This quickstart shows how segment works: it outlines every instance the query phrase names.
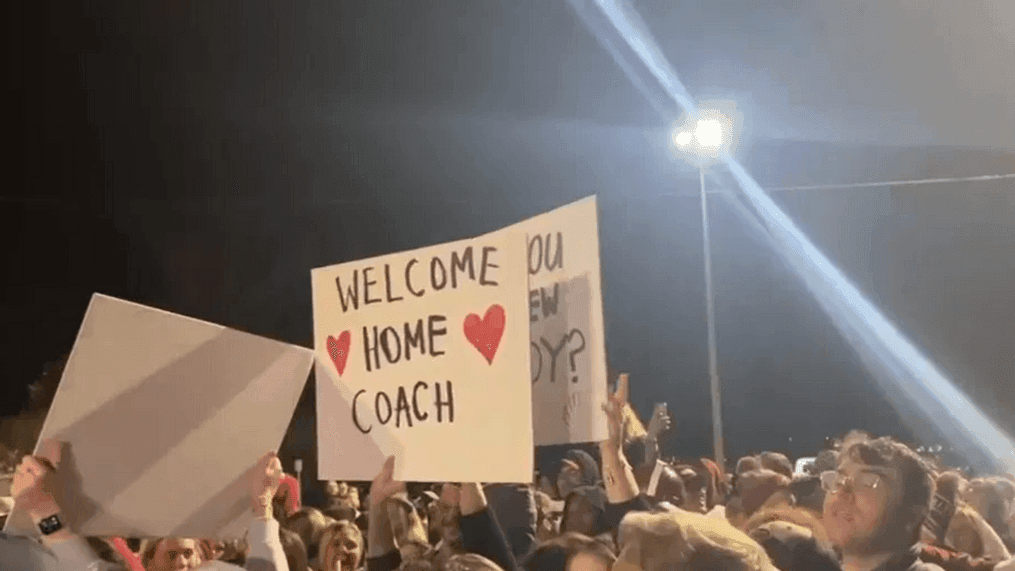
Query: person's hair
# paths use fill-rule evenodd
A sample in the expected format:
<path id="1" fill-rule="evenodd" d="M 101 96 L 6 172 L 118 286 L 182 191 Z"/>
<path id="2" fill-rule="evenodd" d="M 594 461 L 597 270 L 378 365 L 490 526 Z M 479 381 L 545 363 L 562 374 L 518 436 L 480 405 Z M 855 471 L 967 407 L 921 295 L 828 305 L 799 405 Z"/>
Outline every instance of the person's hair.
<path id="1" fill-rule="evenodd" d="M 760 456 L 760 460 L 762 467 L 784 475 L 792 479 L 794 470 L 792 464 L 786 455 L 779 453 L 765 451 Z"/>
<path id="2" fill-rule="evenodd" d="M 158 546 L 162 541 L 173 538 L 163 537 L 165 538 L 153 538 L 147 539 L 142 543 L 139 555 L 143 566 L 147 569 L 154 558 L 157 551 Z M 205 561 L 200 539 L 194 539 L 195 544 L 195 549 L 202 559 Z M 180 540 L 187 539 L 192 539 L 194 538 L 175 538 Z"/>
<path id="3" fill-rule="evenodd" d="M 360 555 L 354 566 L 357 569 L 362 566 L 365 559 L 366 548 L 363 535 L 360 529 L 351 522 L 342 520 L 344 521 L 338 521 L 328 526 L 322 533 L 319 540 L 317 561 L 322 565 L 326 563 L 324 560 L 328 551 L 328 546 L 338 532 L 343 531 L 349 535 L 357 538 L 361 549 Z"/>
<path id="4" fill-rule="evenodd" d="M 893 510 L 895 520 L 909 531 L 907 538 L 914 543 L 919 541 L 921 526 L 931 508 L 931 503 L 935 490 L 935 485 L 930 466 L 911 448 L 888 437 L 873 439 L 865 433 L 854 431 L 847 435 L 843 441 L 840 462 L 846 457 L 870 466 L 894 467 L 899 471 L 901 490 L 900 505 Z"/>
<path id="5" fill-rule="evenodd" d="M 742 473 L 763 468 L 760 459 L 756 456 L 744 456 L 738 460 L 735 470 L 736 475 L 743 474 Z"/>
<path id="6" fill-rule="evenodd" d="M 101 560 L 108 563 L 112 563 L 125 569 L 129 569 L 129 564 L 123 557 L 118 550 L 111 545 L 104 538 L 89 536 L 84 538 Z"/>
<path id="7" fill-rule="evenodd" d="M 201 539 L 197 541 L 198 549 L 200 550 L 201 556 L 204 561 L 208 561 L 214 559 L 214 546 L 212 540 L 208 539 Z"/>
<path id="8" fill-rule="evenodd" d="M 837 467 L 839 453 L 835 450 L 830 449 L 819 452 L 814 462 L 814 472 L 818 475 L 825 471 L 835 471 Z"/>
<path id="9" fill-rule="evenodd" d="M 466 553 L 462 554 L 455 554 L 447 559 L 442 567 L 441 571 L 504 571 L 501 567 L 489 559 L 480 555 L 472 553 Z"/>
<path id="10" fill-rule="evenodd" d="M 298 534 L 306 547 L 309 559 L 313 560 L 316 556 L 321 535 L 329 523 L 324 514 L 318 509 L 311 507 L 303 507 L 294 513 L 280 526 Z"/>
<path id="11" fill-rule="evenodd" d="M 232 539 L 223 542 L 223 553 L 219 560 L 242 567 L 246 564 L 246 552 L 248 545 L 244 539 Z"/>
<path id="12" fill-rule="evenodd" d="M 411 560 L 402 562 L 396 571 L 439 571 L 439 567 L 435 561 L 430 557 L 421 557 Z"/>
<path id="13" fill-rule="evenodd" d="M 581 553 L 586 553 L 602 558 L 610 567 L 616 560 L 616 556 L 610 546 L 600 539 L 591 537 L 575 532 L 567 532 L 555 538 L 541 543 L 533 549 L 521 564 L 527 571 L 535 571 L 543 569 L 565 569 L 568 561 L 575 556 Z"/>
<path id="14" fill-rule="evenodd" d="M 986 506 L 986 513 L 980 514 L 983 518 L 1003 540 L 1010 536 L 1010 530 L 1008 522 L 1011 512 L 1011 503 L 1006 499 L 1007 490 L 1002 488 L 997 478 L 978 478 L 969 482 L 969 486 L 985 492 Z"/>
<path id="15" fill-rule="evenodd" d="M 825 496 L 825 492 L 821 485 L 820 477 L 816 475 L 810 475 L 796 478 L 792 481 L 789 489 L 793 497 L 794 505 L 801 506 L 815 511 L 819 513 L 823 511 L 823 507 Z"/>
<path id="16" fill-rule="evenodd" d="M 836 571 L 840 569 L 837 557 L 832 547 L 825 541 L 819 540 L 809 530 L 791 523 L 777 521 L 758 526 L 748 534 L 763 547 L 777 568 L 782 571 Z"/>
<path id="17" fill-rule="evenodd" d="M 685 489 L 683 481 L 676 472 L 672 466 L 664 463 L 662 467 L 655 495 L 650 497 L 650 500 L 656 497 L 667 495 L 672 496 L 674 501 L 678 503 L 683 502 L 685 495 Z M 649 464 L 640 466 L 634 470 L 635 478 L 640 490 L 647 495 L 652 475 L 656 468 L 656 464 Z"/>
<path id="18" fill-rule="evenodd" d="M 821 542 L 829 542 L 828 536 L 822 520 L 822 514 L 805 508 L 797 507 L 783 507 L 758 511 L 739 528 L 749 535 L 758 528 L 773 522 L 780 522 L 789 523 L 809 530 L 811 534 Z"/>
<path id="19" fill-rule="evenodd" d="M 575 531 L 596 535 L 609 529 L 609 525 L 606 519 L 606 512 L 607 498 L 604 490 L 596 486 L 579 487 L 568 496 L 565 501 L 559 525 L 560 532 Z M 584 518 L 572 516 L 586 513 L 592 515 L 589 529 L 575 528 L 575 526 L 580 524 Z"/>
<path id="20" fill-rule="evenodd" d="M 622 552 L 627 547 L 636 547 L 639 561 L 631 561 L 644 571 L 659 571 L 676 568 L 691 571 L 703 571 L 711 569 L 720 569 L 734 571 L 756 571 L 772 569 L 772 563 L 762 547 L 743 532 L 721 519 L 683 511 L 657 513 L 631 512 L 624 517 L 619 528 L 619 548 Z"/>
<path id="21" fill-rule="evenodd" d="M 353 505 L 352 502 L 346 499 L 342 499 L 332 503 L 327 509 L 323 510 L 323 514 L 337 521 L 355 521 L 357 515 L 357 511 Z"/>
<path id="22" fill-rule="evenodd" d="M 157 547 L 161 539 L 157 538 L 150 538 L 142 541 L 139 552 L 138 553 L 142 563 L 142 566 L 147 569 L 154 558 Z"/>
<path id="23" fill-rule="evenodd" d="M 784 475 L 768 469 L 761 469 L 743 473 L 740 478 L 741 486 L 741 505 L 745 515 L 750 516 L 764 505 L 772 495 L 778 492 L 788 492 L 792 480 Z"/>
<path id="24" fill-rule="evenodd" d="M 287 529 L 279 527 L 279 537 L 290 571 L 303 571 L 307 569 L 309 565 L 307 550 L 300 536 L 296 533 Z"/>
<path id="25" fill-rule="evenodd" d="M 674 467 L 674 472 L 680 477 L 686 494 L 704 490 L 707 494 L 707 478 L 702 474 L 700 470 L 693 466 L 688 464 L 681 464 Z"/>

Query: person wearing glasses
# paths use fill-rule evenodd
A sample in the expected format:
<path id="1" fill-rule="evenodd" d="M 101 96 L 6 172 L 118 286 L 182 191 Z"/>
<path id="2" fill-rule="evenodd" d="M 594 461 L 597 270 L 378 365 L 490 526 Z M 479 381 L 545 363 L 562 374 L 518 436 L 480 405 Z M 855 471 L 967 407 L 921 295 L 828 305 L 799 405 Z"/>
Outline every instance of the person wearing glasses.
<path id="1" fill-rule="evenodd" d="M 823 472 L 820 477 L 826 495 L 823 507 L 823 521 L 830 541 L 841 553 L 843 571 L 942 571 L 940 566 L 920 560 L 920 539 L 921 525 L 929 513 L 934 486 L 930 468 L 923 459 L 907 446 L 887 438 L 873 439 L 862 433 L 852 433 L 844 439 L 836 470 Z"/>

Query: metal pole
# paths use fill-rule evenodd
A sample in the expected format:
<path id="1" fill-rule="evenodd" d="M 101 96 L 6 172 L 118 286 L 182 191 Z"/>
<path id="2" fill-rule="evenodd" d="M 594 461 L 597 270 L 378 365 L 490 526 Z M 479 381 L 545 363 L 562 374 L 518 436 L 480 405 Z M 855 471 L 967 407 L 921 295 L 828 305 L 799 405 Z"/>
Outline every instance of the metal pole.
<path id="1" fill-rule="evenodd" d="M 704 271 L 705 276 L 707 313 L 709 365 L 711 388 L 713 431 L 715 460 L 720 469 L 725 471 L 725 461 L 722 429 L 720 384 L 717 369 L 717 357 L 714 312 L 714 298 L 712 282 L 710 254 L 710 235 L 708 217 L 708 207 L 705 189 L 705 173 L 703 165 L 700 169 L 700 183 L 703 229 Z"/>

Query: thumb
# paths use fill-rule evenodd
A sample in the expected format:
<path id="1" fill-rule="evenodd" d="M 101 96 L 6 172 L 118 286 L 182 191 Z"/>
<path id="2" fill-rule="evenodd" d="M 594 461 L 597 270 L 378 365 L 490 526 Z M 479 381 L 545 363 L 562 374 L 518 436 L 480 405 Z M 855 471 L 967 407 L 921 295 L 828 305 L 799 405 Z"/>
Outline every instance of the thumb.
<path id="1" fill-rule="evenodd" d="M 66 444 L 49 438 L 45 438 L 39 443 L 37 452 L 34 456 L 47 461 L 55 468 L 61 464 L 63 449 Z"/>
<path id="2" fill-rule="evenodd" d="M 382 469 L 381 478 L 382 481 L 393 481 L 393 474 L 395 458 L 393 455 L 386 459 Z"/>
<path id="3" fill-rule="evenodd" d="M 621 373 L 618 382 L 617 389 L 615 393 L 615 398 L 622 402 L 627 402 L 629 398 L 629 373 Z"/>

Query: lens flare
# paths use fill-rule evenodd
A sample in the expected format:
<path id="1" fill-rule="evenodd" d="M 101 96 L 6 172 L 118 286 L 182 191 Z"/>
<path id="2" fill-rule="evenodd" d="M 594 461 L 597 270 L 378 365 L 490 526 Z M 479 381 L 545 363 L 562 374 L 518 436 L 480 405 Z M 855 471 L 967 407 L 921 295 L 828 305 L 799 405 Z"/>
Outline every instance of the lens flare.
<path id="1" fill-rule="evenodd" d="M 857 352 L 899 409 L 917 407 L 955 447 L 972 453 L 978 451 L 1007 471 L 1015 471 L 1015 449 L 1010 438 L 986 416 L 864 296 L 838 268 L 818 250 L 733 157 L 727 154 L 721 158 L 762 220 L 779 255 L 791 265 L 830 317 L 832 322 Z M 612 26 L 593 26 L 587 0 L 568 0 L 603 45 L 611 47 L 611 53 L 617 56 L 616 46 L 626 43 L 675 103 L 691 116 L 699 115 L 692 99 L 633 7 L 621 0 L 593 0 Z M 628 63 L 622 69 L 646 95 L 646 83 Z M 714 127 L 708 127 L 695 135 L 703 146 L 716 139 Z M 723 133 L 721 125 L 717 136 L 721 143 Z M 742 216 L 747 209 L 737 209 Z"/>

